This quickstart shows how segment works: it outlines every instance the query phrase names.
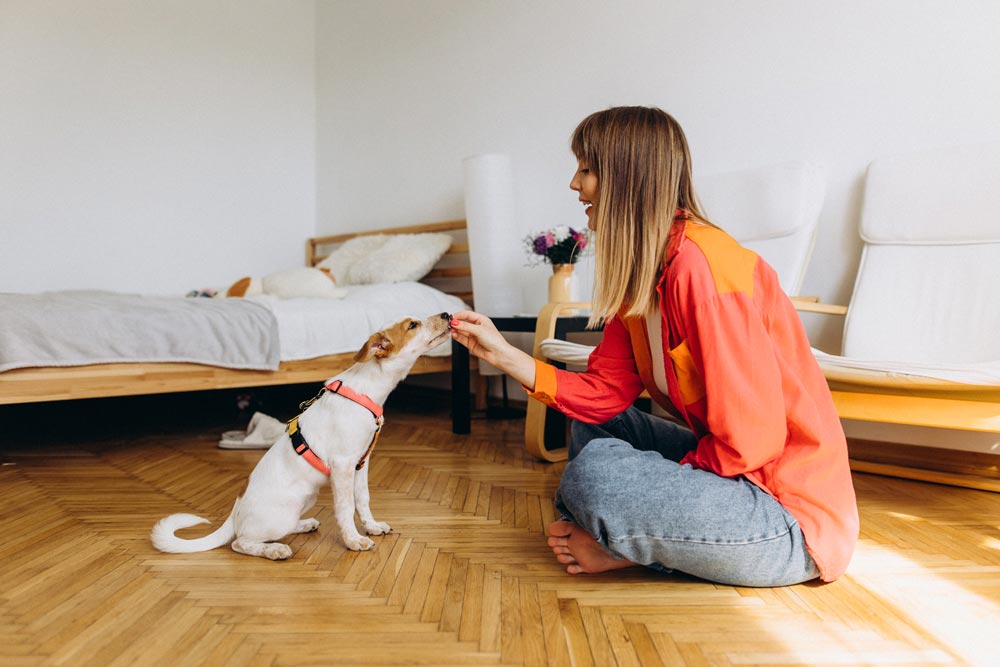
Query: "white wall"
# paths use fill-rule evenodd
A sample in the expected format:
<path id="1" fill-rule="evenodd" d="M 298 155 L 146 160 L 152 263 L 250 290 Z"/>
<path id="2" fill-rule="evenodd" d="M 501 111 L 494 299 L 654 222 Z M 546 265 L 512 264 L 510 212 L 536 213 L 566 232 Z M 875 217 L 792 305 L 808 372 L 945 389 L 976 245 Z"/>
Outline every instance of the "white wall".
<path id="1" fill-rule="evenodd" d="M 0 0 L 0 292 L 72 288 L 103 288 L 156 293 L 183 293 L 192 288 L 227 285 L 240 276 L 302 265 L 305 238 L 313 234 L 315 222 L 315 3 L 303 0 L 149 0 Z"/>
<path id="2" fill-rule="evenodd" d="M 698 173 L 710 173 L 797 159 L 819 160 L 829 168 L 828 196 L 822 215 L 820 236 L 804 291 L 841 304 L 849 298 L 860 250 L 856 235 L 863 173 L 868 162 L 879 155 L 1000 138 L 999 2 L 967 0 L 960 2 L 901 0 L 822 2 L 817 0 L 707 1 L 506 0 L 467 2 L 459 0 L 321 1 L 317 11 L 317 231 L 324 233 L 463 216 L 461 158 L 479 152 L 503 152 L 513 156 L 519 223 L 504 251 L 512 263 L 524 261 L 519 238 L 532 231 L 557 224 L 585 224 L 582 210 L 567 185 L 575 164 L 568 149 L 568 137 L 578 121 L 594 110 L 621 104 L 659 105 L 677 117 L 687 131 Z M 524 268 L 522 289 L 526 310 L 536 310 L 544 296 L 545 270 Z M 812 336 L 824 349 L 839 351 L 840 328 L 835 320 L 807 321 Z"/>

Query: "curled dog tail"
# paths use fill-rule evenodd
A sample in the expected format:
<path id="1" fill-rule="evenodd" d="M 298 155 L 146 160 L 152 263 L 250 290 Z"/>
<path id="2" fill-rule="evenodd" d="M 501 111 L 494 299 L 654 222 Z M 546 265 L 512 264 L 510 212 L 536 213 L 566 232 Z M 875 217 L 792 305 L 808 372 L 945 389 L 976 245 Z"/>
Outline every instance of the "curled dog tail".
<path id="1" fill-rule="evenodd" d="M 208 520 L 195 515 L 181 513 L 168 516 L 157 522 L 152 529 L 150 536 L 153 546 L 158 550 L 169 553 L 190 553 L 210 550 L 231 543 L 235 537 L 234 520 L 235 512 L 231 512 L 224 524 L 210 534 L 196 539 L 185 539 L 176 537 L 174 533 L 178 530 L 209 522 Z"/>

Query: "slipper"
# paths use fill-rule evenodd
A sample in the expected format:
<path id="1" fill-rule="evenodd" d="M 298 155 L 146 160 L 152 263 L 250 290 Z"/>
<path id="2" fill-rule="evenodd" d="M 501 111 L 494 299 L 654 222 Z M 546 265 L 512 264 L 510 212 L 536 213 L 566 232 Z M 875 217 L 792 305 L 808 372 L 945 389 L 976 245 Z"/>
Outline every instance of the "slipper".
<path id="1" fill-rule="evenodd" d="M 222 434 L 218 447 L 225 449 L 267 449 L 285 433 L 287 427 L 283 422 L 257 411 L 252 417 L 245 431 L 227 431 Z"/>

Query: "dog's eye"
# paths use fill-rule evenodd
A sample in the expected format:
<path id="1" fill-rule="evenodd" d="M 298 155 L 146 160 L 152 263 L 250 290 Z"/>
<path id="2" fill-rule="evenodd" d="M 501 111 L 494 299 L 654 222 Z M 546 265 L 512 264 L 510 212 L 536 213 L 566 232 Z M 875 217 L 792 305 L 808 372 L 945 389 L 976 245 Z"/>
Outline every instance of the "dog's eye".
<path id="1" fill-rule="evenodd" d="M 419 326 L 419 322 L 415 321 L 411 321 L 408 326 L 408 329 L 414 329 L 418 327 Z"/>

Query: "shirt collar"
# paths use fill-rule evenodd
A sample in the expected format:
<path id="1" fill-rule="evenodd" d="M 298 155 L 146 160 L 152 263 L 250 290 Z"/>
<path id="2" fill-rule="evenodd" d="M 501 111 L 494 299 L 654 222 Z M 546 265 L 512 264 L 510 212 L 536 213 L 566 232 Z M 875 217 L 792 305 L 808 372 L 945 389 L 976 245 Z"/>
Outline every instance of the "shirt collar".
<path id="1" fill-rule="evenodd" d="M 674 219 L 669 232 L 666 252 L 664 260 L 664 265 L 669 265 L 679 252 L 682 245 L 686 237 L 686 230 L 689 220 L 693 217 L 690 212 L 685 209 L 679 208 L 675 212 Z"/>

